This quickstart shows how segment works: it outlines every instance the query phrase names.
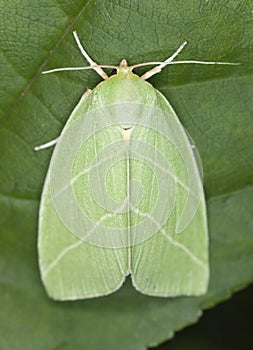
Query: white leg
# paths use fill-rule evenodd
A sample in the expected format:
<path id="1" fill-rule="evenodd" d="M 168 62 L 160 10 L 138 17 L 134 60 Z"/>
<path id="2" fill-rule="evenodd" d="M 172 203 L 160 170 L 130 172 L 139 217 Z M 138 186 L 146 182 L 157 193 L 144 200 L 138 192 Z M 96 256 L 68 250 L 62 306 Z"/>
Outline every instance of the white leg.
<path id="1" fill-rule="evenodd" d="M 92 91 L 91 89 L 87 88 L 86 92 L 83 94 L 83 97 L 87 97 Z"/>
<path id="2" fill-rule="evenodd" d="M 43 73 L 41 74 L 46 74 L 63 71 L 70 71 L 85 70 L 92 69 L 96 71 L 104 80 L 108 79 L 108 77 L 107 75 L 102 68 L 118 68 L 115 66 L 99 65 L 91 59 L 91 58 L 84 49 L 80 41 L 76 32 L 73 32 L 74 37 L 79 49 L 83 55 L 90 65 L 91 66 L 83 67 L 73 67 L 57 68 L 41 72 Z"/>
<path id="3" fill-rule="evenodd" d="M 80 50 L 82 54 L 90 65 L 104 80 L 108 79 L 108 77 L 107 75 L 102 68 L 97 67 L 93 67 L 93 66 L 97 66 L 97 63 L 92 60 L 91 58 L 84 49 L 79 39 L 76 31 L 74 31 L 73 34 L 79 49 Z"/>
<path id="4" fill-rule="evenodd" d="M 144 74 L 140 77 L 144 80 L 146 80 L 148 79 L 155 74 L 159 73 L 162 69 L 163 68 L 167 65 L 181 52 L 188 42 L 186 41 L 184 41 L 178 49 L 167 59 L 161 64 L 155 67 Z"/>
<path id="5" fill-rule="evenodd" d="M 185 41 L 176 51 L 176 52 L 163 62 L 149 62 L 132 66 L 133 68 L 138 67 L 139 67 L 150 64 L 158 64 L 158 65 L 141 76 L 142 79 L 145 80 L 149 79 L 151 77 L 155 74 L 159 73 L 166 65 L 179 64 L 192 64 L 213 65 L 240 65 L 240 63 L 224 62 L 213 62 L 192 60 L 178 61 L 173 61 L 176 56 L 181 52 L 187 43 L 187 41 Z"/>
<path id="6" fill-rule="evenodd" d="M 59 137 L 46 143 L 45 144 L 34 147 L 34 150 L 37 151 L 49 148 L 49 147 L 54 146 L 57 142 L 59 138 Z"/>

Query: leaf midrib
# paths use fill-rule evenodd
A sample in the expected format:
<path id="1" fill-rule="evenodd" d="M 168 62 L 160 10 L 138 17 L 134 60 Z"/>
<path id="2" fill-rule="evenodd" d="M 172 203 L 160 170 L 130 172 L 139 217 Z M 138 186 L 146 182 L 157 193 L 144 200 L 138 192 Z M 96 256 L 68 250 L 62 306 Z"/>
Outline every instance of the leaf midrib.
<path id="1" fill-rule="evenodd" d="M 4 115 L 1 121 L 0 122 L 0 128 L 3 126 L 17 108 L 21 100 L 25 97 L 27 93 L 40 75 L 43 70 L 43 69 L 47 64 L 50 59 L 53 55 L 64 39 L 69 33 L 71 28 L 77 21 L 86 9 L 92 0 L 88 0 L 87 2 L 72 20 L 69 21 L 67 26 L 66 28 L 53 47 L 49 52 L 49 53 L 37 70 L 33 76 L 28 82 L 17 98 L 14 100 L 12 104 L 8 110 Z"/>

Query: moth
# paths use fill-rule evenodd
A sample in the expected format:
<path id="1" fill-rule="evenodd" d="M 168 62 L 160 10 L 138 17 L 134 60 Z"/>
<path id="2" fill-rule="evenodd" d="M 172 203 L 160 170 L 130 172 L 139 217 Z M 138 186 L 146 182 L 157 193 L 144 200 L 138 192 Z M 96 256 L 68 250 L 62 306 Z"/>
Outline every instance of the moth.
<path id="1" fill-rule="evenodd" d="M 42 281 L 49 296 L 57 300 L 73 300 L 105 296 L 118 290 L 130 274 L 135 289 L 144 294 L 163 297 L 194 296 L 204 294 L 208 286 L 209 273 L 208 252 L 208 234 L 206 206 L 201 175 L 197 165 L 192 144 L 169 101 L 146 80 L 162 70 L 167 65 L 184 63 L 211 64 L 233 64 L 224 62 L 182 61 L 173 61 L 184 48 L 187 42 L 183 43 L 176 52 L 163 62 L 149 62 L 129 66 L 124 58 L 118 66 L 105 66 L 96 64 L 88 55 L 82 46 L 76 32 L 73 33 L 79 49 L 90 65 L 86 67 L 57 68 L 43 73 L 50 73 L 69 70 L 94 69 L 104 80 L 92 90 L 87 90 L 71 114 L 59 137 L 34 149 L 39 150 L 55 145 L 42 194 L 39 215 L 39 236 L 38 240 L 39 264 Z M 133 73 L 133 69 L 148 65 L 156 66 L 140 77 Z M 108 77 L 102 68 L 112 68 L 117 70 L 116 74 Z"/>

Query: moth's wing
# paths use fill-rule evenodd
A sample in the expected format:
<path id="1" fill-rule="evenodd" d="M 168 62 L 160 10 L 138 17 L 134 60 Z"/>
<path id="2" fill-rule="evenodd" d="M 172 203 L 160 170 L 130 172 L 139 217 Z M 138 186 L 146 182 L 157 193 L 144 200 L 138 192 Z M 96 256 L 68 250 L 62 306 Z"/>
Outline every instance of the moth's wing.
<path id="1" fill-rule="evenodd" d="M 78 148 L 75 142 L 81 136 L 83 127 L 95 128 L 92 121 L 94 114 L 88 123 L 77 124 L 77 130 L 70 133 L 71 128 L 78 120 L 82 121 L 86 111 L 82 99 L 71 115 L 69 120 L 62 133 L 53 154 L 42 194 L 39 218 L 39 236 L 38 243 L 40 271 L 43 282 L 49 296 L 57 300 L 71 300 L 89 298 L 110 294 L 121 286 L 128 272 L 128 256 L 127 249 L 122 248 L 118 249 L 103 247 L 103 228 L 101 243 L 97 237 L 93 243 L 84 237 L 87 232 L 97 232 L 103 222 L 108 225 L 124 226 L 125 214 L 117 218 L 106 217 L 106 210 L 97 205 L 96 200 L 92 199 L 89 178 L 93 179 L 94 171 L 99 178 L 100 174 L 99 166 L 94 165 L 93 159 L 105 145 L 102 140 L 109 141 L 114 138 L 113 132 L 120 133 L 115 128 L 106 132 L 108 134 L 96 134 L 89 138 L 83 147 Z M 72 178 L 71 191 L 65 197 L 66 187 L 62 185 L 64 181 L 68 185 L 69 179 L 65 180 L 65 175 L 69 170 L 70 163 L 72 168 L 70 173 Z M 86 221 L 82 222 L 78 210 L 80 209 L 88 212 L 88 218 L 92 221 L 87 229 Z M 114 180 L 112 172 L 107 184 L 111 189 L 111 191 L 115 191 Z M 95 189 L 99 195 L 100 189 L 100 182 L 96 182 Z M 74 154 L 70 148 L 77 147 Z M 125 169 L 119 169 L 125 175 Z M 73 159 L 68 159 L 71 152 Z M 75 229 L 81 231 L 72 233 Z M 111 234 L 108 230 L 104 234 Z"/>
<path id="2" fill-rule="evenodd" d="M 39 262 L 42 280 L 49 296 L 57 300 L 69 300 L 89 298 L 110 294 L 121 286 L 125 278 L 127 267 L 127 257 L 125 249 L 110 249 L 91 245 L 74 236 L 64 225 L 59 218 L 53 204 L 50 189 L 50 183 L 46 182 L 43 194 L 40 212 L 39 235 Z"/>
<path id="3" fill-rule="evenodd" d="M 151 128 L 145 129 L 136 127 L 132 135 L 133 140 L 141 141 L 133 145 L 132 153 L 140 154 L 149 149 L 149 156 L 139 157 L 139 161 L 131 161 L 131 179 L 140 179 L 144 185 L 142 187 L 142 196 L 140 201 L 134 198 L 136 189 L 131 193 L 133 200 L 136 204 L 132 206 L 131 217 L 131 227 L 134 243 L 138 234 L 138 223 L 142 229 L 142 242 L 133 245 L 131 249 L 131 274 L 133 284 L 138 291 L 145 294 L 157 296 L 163 296 L 200 295 L 206 292 L 209 277 L 208 262 L 208 238 L 205 201 L 201 179 L 189 140 L 171 107 L 168 105 L 165 115 L 161 112 Z M 152 111 L 150 120 L 155 120 L 156 116 Z M 192 191 L 188 192 L 191 186 Z"/>

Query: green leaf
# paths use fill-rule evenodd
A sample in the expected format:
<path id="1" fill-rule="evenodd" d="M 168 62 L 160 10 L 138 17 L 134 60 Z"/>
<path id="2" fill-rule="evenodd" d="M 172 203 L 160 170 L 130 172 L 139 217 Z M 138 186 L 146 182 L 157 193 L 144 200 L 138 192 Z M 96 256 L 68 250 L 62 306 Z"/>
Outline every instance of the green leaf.
<path id="1" fill-rule="evenodd" d="M 236 0 L 232 2 L 195 0 L 125 1 L 37 1 L 1 1 L 1 32 L 0 151 L 0 265 L 1 269 L 0 290 L 0 348 L 4 350 L 102 349 L 142 350 L 172 337 L 173 333 L 194 322 L 199 318 L 203 309 L 210 307 L 227 298 L 234 292 L 251 283 L 253 279 L 253 168 L 252 87 L 253 57 L 252 2 Z M 179 58 L 215 61 L 240 62 L 241 66 L 210 66 L 184 65 L 168 67 L 149 81 L 170 100 L 180 119 L 195 141 L 203 161 L 205 190 L 207 195 L 210 233 L 211 279 L 209 290 L 205 296 L 192 298 L 157 298 L 144 296 L 136 292 L 128 280 L 120 291 L 108 297 L 75 302 L 55 302 L 48 298 L 40 281 L 37 259 L 37 225 L 40 194 L 52 151 L 48 150 L 35 153 L 33 147 L 57 137 L 71 112 L 86 89 L 95 87 L 100 78 L 92 71 L 58 73 L 47 76 L 40 75 L 42 70 L 58 67 L 86 65 L 70 33 L 76 29 L 84 46 L 96 62 L 103 64 L 118 64 L 122 58 L 127 58 L 130 64 L 148 61 L 165 59 L 186 39 L 190 42 Z M 136 72 L 144 72 L 144 67 Z"/>

